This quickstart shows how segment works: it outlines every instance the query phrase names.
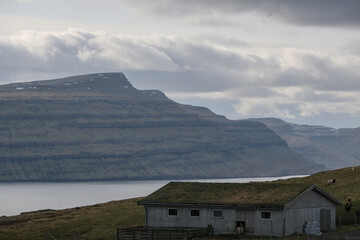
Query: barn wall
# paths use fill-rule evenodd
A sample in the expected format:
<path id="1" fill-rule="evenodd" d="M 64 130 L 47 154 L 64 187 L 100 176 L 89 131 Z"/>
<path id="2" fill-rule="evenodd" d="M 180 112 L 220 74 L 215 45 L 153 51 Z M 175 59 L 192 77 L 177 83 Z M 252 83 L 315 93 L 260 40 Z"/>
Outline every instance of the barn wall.
<path id="1" fill-rule="evenodd" d="M 260 212 L 259 210 L 255 212 L 255 218 L 259 219 L 256 223 L 256 228 L 255 235 L 274 236 L 282 237 L 283 233 L 283 212 L 281 211 L 271 211 L 272 215 L 272 216 L 271 220 L 263 220 L 260 218 L 261 210 Z"/>
<path id="2" fill-rule="evenodd" d="M 332 206 L 335 204 L 327 198 L 326 198 L 321 194 L 317 191 L 313 189 L 313 190 L 307 193 L 300 196 L 294 203 L 289 206 L 291 208 L 306 208 L 311 207 L 328 206 Z"/>
<path id="3" fill-rule="evenodd" d="M 286 235 L 290 235 L 296 233 L 303 233 L 303 229 L 304 225 L 307 221 L 316 221 L 320 223 L 321 223 L 321 210 L 323 209 L 330 210 L 330 218 L 331 230 L 335 230 L 336 228 L 335 224 L 336 208 L 334 207 L 319 207 L 315 208 L 307 208 L 289 209 L 285 211 L 284 215 L 285 217 Z"/>
<path id="4" fill-rule="evenodd" d="M 255 225 L 256 227 L 255 220 L 256 222 L 254 211 L 252 210 L 246 210 L 238 209 L 236 213 L 236 220 L 239 221 L 245 222 L 245 229 L 244 229 L 247 234 L 254 234 L 255 232 Z"/>
<path id="5" fill-rule="evenodd" d="M 237 216 L 236 220 L 245 222 L 245 230 L 246 234 L 258 235 L 267 236 L 274 236 L 281 237 L 283 234 L 283 212 L 274 210 L 246 210 L 239 209 L 237 212 Z M 271 212 L 271 219 L 261 219 L 261 213 L 262 211 Z"/>
<path id="6" fill-rule="evenodd" d="M 178 214 L 176 217 L 167 215 L 169 207 L 149 206 L 146 209 L 147 214 L 147 218 L 146 220 L 147 226 L 156 227 L 207 227 L 210 223 L 214 228 L 214 234 L 232 234 L 236 233 L 236 227 L 238 222 L 245 222 L 245 230 L 247 234 L 270 236 L 282 236 L 283 232 L 283 226 L 284 220 L 282 211 L 266 210 L 251 210 L 211 208 L 198 208 L 176 207 Z M 223 218 L 213 218 L 213 210 L 223 210 Z M 261 219 L 261 212 L 264 211 L 271 212 L 271 219 Z M 190 216 L 191 209 L 200 209 L 200 217 Z"/>
<path id="7" fill-rule="evenodd" d="M 169 207 L 147 206 L 147 218 L 146 220 L 147 226 L 156 227 L 207 227 L 210 223 L 214 228 L 214 234 L 229 233 L 235 233 L 235 228 L 236 210 L 232 209 L 210 208 L 211 209 L 203 208 L 174 207 L 169 208 L 177 208 L 177 216 L 169 216 L 168 211 Z M 213 218 L 213 210 L 223 210 L 223 218 Z M 190 216 L 191 209 L 200 209 L 200 216 Z"/>
<path id="8" fill-rule="evenodd" d="M 307 221 L 317 221 L 321 224 L 321 210 L 325 209 L 330 211 L 330 224 L 331 230 L 335 230 L 336 226 L 336 208 L 335 204 L 315 190 L 313 190 L 303 195 L 292 204 L 286 208 L 284 212 L 285 224 L 286 232 L 285 230 L 285 235 L 290 235 L 296 233 L 303 233 L 303 229 L 304 225 Z"/>

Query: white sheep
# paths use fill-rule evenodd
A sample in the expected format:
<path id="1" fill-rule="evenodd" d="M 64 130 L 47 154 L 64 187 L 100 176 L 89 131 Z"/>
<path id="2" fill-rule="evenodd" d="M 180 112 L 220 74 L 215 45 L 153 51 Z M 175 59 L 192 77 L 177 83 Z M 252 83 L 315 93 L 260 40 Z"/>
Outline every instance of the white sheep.
<path id="1" fill-rule="evenodd" d="M 328 182 L 327 186 L 328 185 L 330 185 L 335 183 L 336 181 L 336 179 L 329 179 Z"/>

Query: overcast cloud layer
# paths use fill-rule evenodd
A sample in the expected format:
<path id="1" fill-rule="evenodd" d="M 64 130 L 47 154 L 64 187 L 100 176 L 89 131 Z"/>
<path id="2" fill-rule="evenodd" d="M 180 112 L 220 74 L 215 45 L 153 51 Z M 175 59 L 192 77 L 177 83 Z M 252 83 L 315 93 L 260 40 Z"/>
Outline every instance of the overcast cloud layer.
<path id="1" fill-rule="evenodd" d="M 228 19 L 231 15 L 246 14 L 258 14 L 268 18 L 298 25 L 333 26 L 349 26 L 360 27 L 360 1 L 356 0 L 274 0 L 207 0 L 155 0 L 151 1 L 135 0 L 127 0 L 128 4 L 138 10 L 153 16 L 164 15 L 168 17 L 185 18 L 191 16 L 195 19 L 198 15 L 209 14 L 213 16 L 219 15 Z"/>
<path id="2" fill-rule="evenodd" d="M 98 7 L 108 14 L 99 11 L 96 22 L 105 26 L 107 30 L 89 30 L 84 20 L 88 23 L 89 15 L 82 17 L 80 1 L 64 1 L 55 3 L 72 4 L 71 10 L 79 14 L 68 13 L 66 23 L 80 28 L 66 28 L 62 25 L 48 25 L 51 31 L 26 26 L 22 31 L 0 35 L 0 83 L 5 83 L 45 79 L 97 72 L 124 72 L 136 88 L 143 89 L 155 88 L 162 90 L 171 98 L 179 102 L 205 106 L 232 119 L 241 119 L 251 117 L 278 117 L 291 122 L 328 125 L 334 127 L 360 127 L 360 120 L 360 19 L 360 1 L 334 0 L 300 1 L 261 0 L 257 1 L 216 0 L 178 1 L 165 0 L 149 1 L 132 0 L 117 6 L 116 12 L 111 8 L 112 1 L 106 0 Z M 50 19 L 46 1 L 39 0 L 17 2 L 4 0 L 7 4 L 2 3 L 9 13 L 0 12 L 0 18 L 5 19 L 9 16 L 14 20 L 14 27 L 21 29 L 23 18 L 29 23 L 36 23 L 42 18 L 53 23 L 63 21 L 58 18 Z M 47 16 L 40 15 L 34 20 L 30 6 L 43 6 Z M 58 12 L 53 15 L 61 16 L 61 8 L 57 6 Z M 91 1 L 91 7 L 96 7 L 97 1 Z M 78 20 L 71 16 L 79 16 Z"/>

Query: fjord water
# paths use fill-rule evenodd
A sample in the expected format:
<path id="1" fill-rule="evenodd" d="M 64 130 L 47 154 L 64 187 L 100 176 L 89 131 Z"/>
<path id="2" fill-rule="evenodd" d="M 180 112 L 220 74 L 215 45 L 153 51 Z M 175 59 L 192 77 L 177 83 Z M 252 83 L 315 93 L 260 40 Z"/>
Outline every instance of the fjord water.
<path id="1" fill-rule="evenodd" d="M 80 182 L 51 182 L 7 183 L 0 183 L 0 216 L 8 216 L 17 215 L 23 212 L 34 211 L 44 209 L 62 209 L 82 206 L 137 197 L 145 196 L 170 182 L 170 180 L 156 180 L 152 181 L 112 181 Z M 211 182 L 232 182 L 243 183 L 253 181 L 271 181 L 279 179 L 284 179 L 296 177 L 304 177 L 303 174 L 298 176 L 271 177 L 255 178 L 210 179 L 190 180 L 180 180 L 183 181 Z"/>

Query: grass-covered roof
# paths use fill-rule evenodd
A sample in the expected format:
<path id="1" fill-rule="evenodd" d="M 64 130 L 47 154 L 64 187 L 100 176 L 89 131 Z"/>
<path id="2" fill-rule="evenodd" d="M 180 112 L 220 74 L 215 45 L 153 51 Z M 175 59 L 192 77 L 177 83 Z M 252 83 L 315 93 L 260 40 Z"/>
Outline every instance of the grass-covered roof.
<path id="1" fill-rule="evenodd" d="M 209 183 L 187 182 L 171 182 L 148 196 L 139 201 L 139 204 L 162 204 L 166 203 L 173 204 L 179 203 L 186 204 L 224 204 L 250 206 L 283 206 L 310 187 L 312 185 L 300 183 L 287 184 L 275 182 L 262 182 L 240 183 Z"/>

